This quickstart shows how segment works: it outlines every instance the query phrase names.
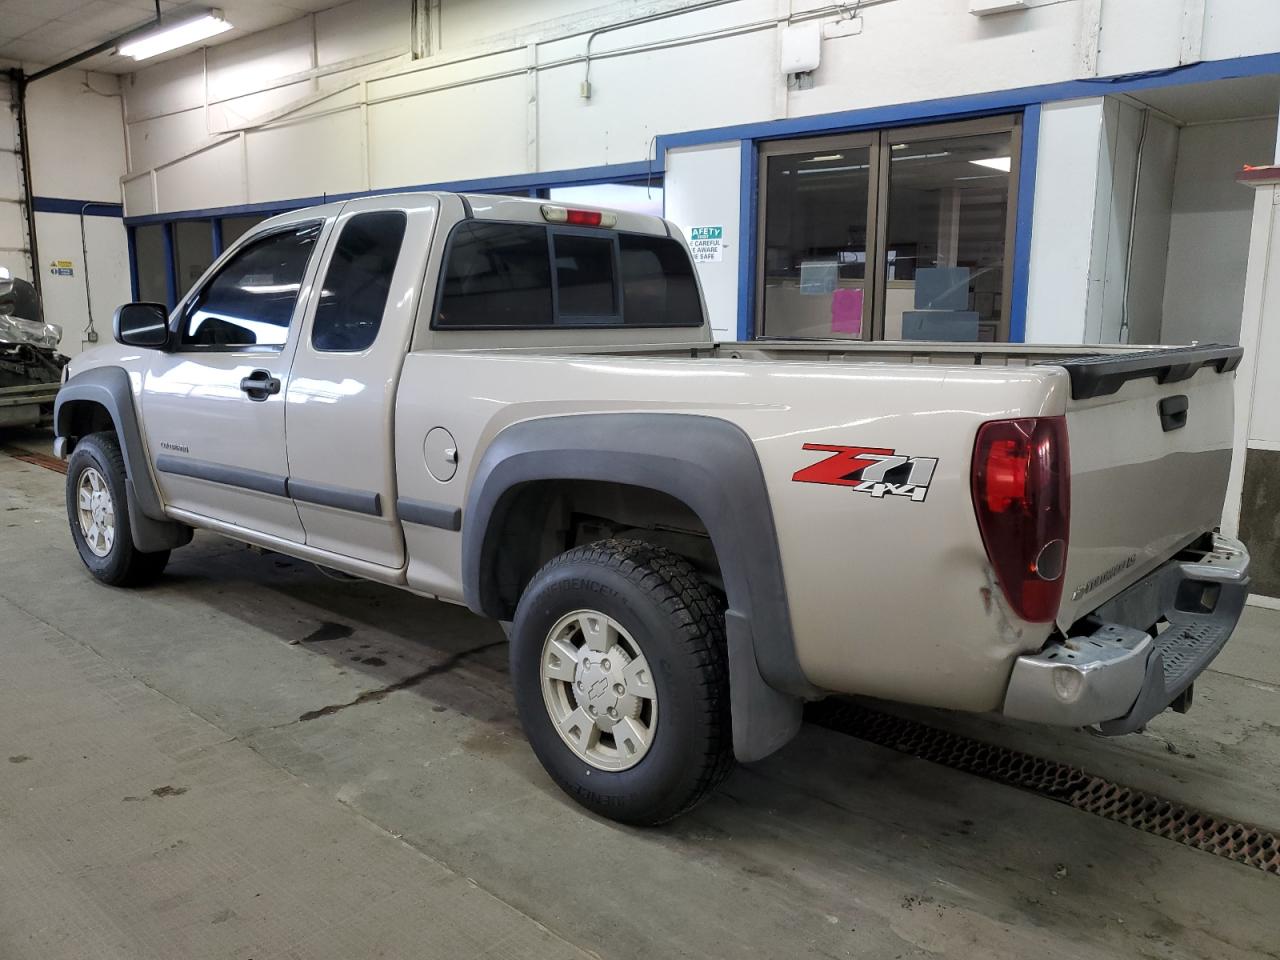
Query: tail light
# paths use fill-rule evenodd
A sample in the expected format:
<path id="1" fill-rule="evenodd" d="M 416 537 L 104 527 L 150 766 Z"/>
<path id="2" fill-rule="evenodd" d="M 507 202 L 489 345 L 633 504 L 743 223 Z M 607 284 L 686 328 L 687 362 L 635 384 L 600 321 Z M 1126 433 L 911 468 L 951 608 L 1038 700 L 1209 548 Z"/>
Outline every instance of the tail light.
<path id="1" fill-rule="evenodd" d="M 1061 600 L 1069 534 L 1069 453 L 1065 416 L 994 421 L 983 424 L 977 435 L 972 467 L 972 496 L 983 543 L 1005 597 L 1017 615 L 1028 622 L 1048 622 L 1054 620 Z"/>

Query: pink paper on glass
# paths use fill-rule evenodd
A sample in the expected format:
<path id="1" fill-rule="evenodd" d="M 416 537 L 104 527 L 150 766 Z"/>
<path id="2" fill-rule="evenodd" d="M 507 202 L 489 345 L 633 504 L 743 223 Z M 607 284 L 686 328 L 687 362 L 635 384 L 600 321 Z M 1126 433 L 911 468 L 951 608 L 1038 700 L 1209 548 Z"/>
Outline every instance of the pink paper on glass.
<path id="1" fill-rule="evenodd" d="M 859 289 L 838 289 L 832 293 L 831 310 L 831 329 L 833 333 L 842 333 L 860 336 L 861 332 L 863 304 L 863 291 Z"/>

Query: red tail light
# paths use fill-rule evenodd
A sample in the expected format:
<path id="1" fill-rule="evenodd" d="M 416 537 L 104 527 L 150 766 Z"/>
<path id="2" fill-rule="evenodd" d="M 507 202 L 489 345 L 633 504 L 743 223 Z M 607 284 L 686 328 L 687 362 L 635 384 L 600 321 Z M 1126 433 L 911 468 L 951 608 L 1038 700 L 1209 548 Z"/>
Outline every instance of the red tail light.
<path id="1" fill-rule="evenodd" d="M 1069 535 L 1069 453 L 1065 417 L 1041 417 L 987 422 L 979 429 L 972 463 L 972 493 L 977 519 L 986 551 L 1007 600 L 1017 615 L 1028 622 L 1052 622 L 1061 601 Z"/>

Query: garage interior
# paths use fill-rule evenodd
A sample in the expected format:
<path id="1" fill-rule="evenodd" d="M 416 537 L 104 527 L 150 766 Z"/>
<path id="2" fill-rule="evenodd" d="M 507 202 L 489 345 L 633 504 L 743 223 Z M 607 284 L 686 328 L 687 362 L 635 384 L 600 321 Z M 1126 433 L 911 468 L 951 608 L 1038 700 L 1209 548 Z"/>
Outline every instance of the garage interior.
<path id="1" fill-rule="evenodd" d="M 169 0 L 0 0 L 0 153 L 0 384 L 0 958 L 647 957 L 1280 958 L 1274 915 L 1280 884 L 1280 301 L 1275 210 L 1280 201 L 1280 11 L 1264 0 L 663 0 L 639 4 L 593 0 L 219 0 L 218 8 Z M 328 202 L 435 189 L 663 215 L 691 242 L 721 240 L 695 263 L 714 338 L 1037 344 L 1239 344 L 1231 468 L 1220 528 L 1252 553 L 1252 595 L 1232 639 L 1196 683 L 1190 712 L 1167 711 L 1125 737 L 848 697 L 808 704 L 799 736 L 763 761 L 739 764 L 704 804 L 663 827 L 627 828 L 570 803 L 532 754 L 515 711 L 504 627 L 473 612 L 199 530 L 151 586 L 112 590 L 86 574 L 67 531 L 66 461 L 53 455 L 53 407 L 62 365 L 112 341 L 114 309 L 134 300 L 175 307 L 234 243 L 270 217 Z M 136 61 L 120 48 L 206 16 L 216 32 Z"/>

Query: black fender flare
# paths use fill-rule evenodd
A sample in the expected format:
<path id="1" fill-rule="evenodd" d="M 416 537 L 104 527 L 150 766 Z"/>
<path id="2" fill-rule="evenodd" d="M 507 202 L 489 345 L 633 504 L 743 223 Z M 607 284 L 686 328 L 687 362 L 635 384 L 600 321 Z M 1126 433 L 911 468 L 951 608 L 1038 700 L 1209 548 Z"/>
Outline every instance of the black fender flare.
<path id="1" fill-rule="evenodd" d="M 463 518 L 462 572 L 465 601 L 472 611 L 502 620 L 511 617 L 492 572 L 515 491 L 527 483 L 551 480 L 594 480 L 628 484 L 665 493 L 687 505 L 705 525 L 719 560 L 728 602 L 726 614 L 735 753 L 741 761 L 760 759 L 786 743 L 800 727 L 803 700 L 820 695 L 803 674 L 797 659 L 773 513 L 758 456 L 748 435 L 727 420 L 698 414 L 619 413 L 570 415 L 523 421 L 501 431 L 485 450 L 472 477 Z"/>
<path id="2" fill-rule="evenodd" d="M 184 545 L 191 540 L 191 528 L 170 519 L 165 514 L 162 499 L 153 477 L 142 437 L 128 372 L 117 366 L 105 366 L 87 370 L 71 377 L 60 388 L 54 404 L 54 429 L 64 455 L 69 455 L 74 438 L 71 402 L 88 402 L 104 408 L 110 417 L 119 440 L 127 475 L 126 480 L 131 534 L 138 549 L 144 552 L 155 552 Z"/>

